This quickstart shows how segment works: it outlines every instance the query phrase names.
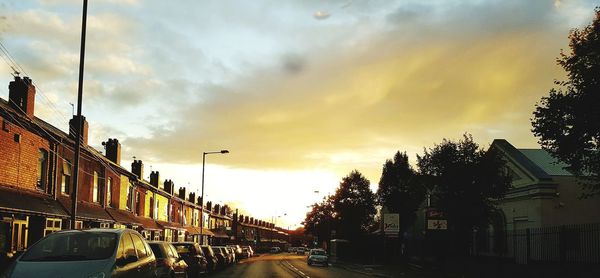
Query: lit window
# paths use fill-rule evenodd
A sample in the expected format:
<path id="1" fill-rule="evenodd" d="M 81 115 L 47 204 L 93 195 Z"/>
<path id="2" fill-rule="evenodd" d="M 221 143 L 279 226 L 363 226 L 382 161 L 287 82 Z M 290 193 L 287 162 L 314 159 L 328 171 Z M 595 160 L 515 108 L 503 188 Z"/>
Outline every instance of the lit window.
<path id="1" fill-rule="evenodd" d="M 47 169 L 48 157 L 48 153 L 47 151 L 43 149 L 39 149 L 38 158 L 37 179 L 37 187 L 42 190 L 45 190 L 46 186 Z"/>
<path id="2" fill-rule="evenodd" d="M 112 178 L 109 177 L 107 181 L 107 205 L 110 207 L 112 207 Z"/>
<path id="3" fill-rule="evenodd" d="M 92 201 L 94 202 L 98 202 L 98 179 L 99 177 L 97 172 L 95 170 L 93 173 L 93 197 Z"/>
<path id="4" fill-rule="evenodd" d="M 44 236 L 46 236 L 51 233 L 54 232 L 59 231 L 61 230 L 62 220 L 63 219 L 51 218 L 47 218 L 46 221 L 46 225 L 44 231 Z"/>
<path id="5" fill-rule="evenodd" d="M 63 160 L 63 171 L 61 185 L 61 193 L 68 195 L 70 194 L 71 174 L 71 162 L 67 160 Z"/>

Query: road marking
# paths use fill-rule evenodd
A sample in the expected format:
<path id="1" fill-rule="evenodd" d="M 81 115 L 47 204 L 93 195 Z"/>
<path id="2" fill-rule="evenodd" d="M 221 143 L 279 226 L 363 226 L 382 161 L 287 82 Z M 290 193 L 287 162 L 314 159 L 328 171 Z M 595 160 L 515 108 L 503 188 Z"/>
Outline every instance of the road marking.
<path id="1" fill-rule="evenodd" d="M 295 271 L 296 273 L 297 274 L 304 278 L 310 278 L 310 276 L 309 276 L 295 267 L 290 263 L 288 261 L 284 261 L 284 263 Z"/>

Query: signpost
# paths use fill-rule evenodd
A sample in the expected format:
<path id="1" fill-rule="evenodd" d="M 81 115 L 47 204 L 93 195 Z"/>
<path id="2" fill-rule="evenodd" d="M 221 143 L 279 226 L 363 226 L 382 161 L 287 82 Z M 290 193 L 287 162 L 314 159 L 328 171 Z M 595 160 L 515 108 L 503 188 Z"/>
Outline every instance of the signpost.
<path id="1" fill-rule="evenodd" d="M 384 219 L 383 228 L 384 234 L 389 237 L 398 237 L 400 231 L 399 220 L 399 214 L 395 213 L 386 213 L 388 214 L 383 214 L 383 221 Z"/>
<path id="2" fill-rule="evenodd" d="M 427 230 L 446 230 L 448 229 L 448 225 L 447 220 L 444 213 L 434 208 L 428 208 L 426 212 L 426 220 Z"/>

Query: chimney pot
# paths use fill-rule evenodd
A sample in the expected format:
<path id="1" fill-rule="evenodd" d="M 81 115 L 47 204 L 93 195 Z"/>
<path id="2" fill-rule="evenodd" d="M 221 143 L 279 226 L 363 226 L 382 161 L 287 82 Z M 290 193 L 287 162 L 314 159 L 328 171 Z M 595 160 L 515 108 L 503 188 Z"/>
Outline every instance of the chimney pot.
<path id="1" fill-rule="evenodd" d="M 121 157 L 121 145 L 117 139 L 113 139 L 109 138 L 105 145 L 106 150 L 106 157 L 113 162 L 118 165 L 120 165 Z"/>
<path id="2" fill-rule="evenodd" d="M 34 114 L 35 96 L 36 91 L 35 87 L 32 83 L 31 79 L 25 77 L 15 76 L 13 81 L 9 82 L 9 101 L 11 106 L 21 113 L 26 114 L 29 118 L 33 118 Z"/>
<path id="3" fill-rule="evenodd" d="M 159 171 L 151 171 L 150 178 L 150 184 L 155 187 L 158 188 L 159 186 L 160 176 Z"/>
<path id="4" fill-rule="evenodd" d="M 138 179 L 141 180 L 143 179 L 143 168 L 144 168 L 142 160 L 134 160 L 132 163 L 131 168 L 132 166 L 132 173 L 136 175 L 137 175 Z"/>

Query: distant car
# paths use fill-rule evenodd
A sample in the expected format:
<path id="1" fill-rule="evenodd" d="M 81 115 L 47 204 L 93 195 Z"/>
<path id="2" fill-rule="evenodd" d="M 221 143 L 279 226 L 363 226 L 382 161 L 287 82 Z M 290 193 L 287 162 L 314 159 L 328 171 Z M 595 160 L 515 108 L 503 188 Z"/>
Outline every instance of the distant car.
<path id="1" fill-rule="evenodd" d="M 208 272 L 208 262 L 204 255 L 203 251 L 198 243 L 190 242 L 179 242 L 177 243 L 173 243 L 177 253 L 184 259 L 188 266 L 187 273 L 189 277 L 197 277 L 204 273 Z"/>
<path id="2" fill-rule="evenodd" d="M 238 261 L 239 260 L 234 248 L 230 246 L 225 246 L 229 252 L 229 253 L 232 258 L 232 263 L 234 263 Z"/>
<path id="3" fill-rule="evenodd" d="M 252 257 L 252 254 L 249 248 L 245 246 L 243 247 L 241 247 L 242 252 L 240 256 L 240 258 L 245 259 Z"/>
<path id="4" fill-rule="evenodd" d="M 307 264 L 310 265 L 317 264 L 321 264 L 327 266 L 328 266 L 328 256 L 325 250 L 321 249 L 311 249 L 308 256 L 307 260 Z"/>
<path id="5" fill-rule="evenodd" d="M 236 260 L 238 260 L 242 259 L 242 248 L 238 245 L 227 245 L 227 247 L 231 247 L 235 253 L 236 257 Z"/>
<path id="6" fill-rule="evenodd" d="M 40 277 L 44 276 L 59 277 L 155 277 L 156 267 L 156 258 L 151 248 L 145 240 L 138 232 L 128 229 L 91 229 L 87 230 L 68 230 L 55 232 L 43 238 L 33 245 L 16 260 L 4 275 L 8 277 Z"/>
<path id="7" fill-rule="evenodd" d="M 202 245 L 201 248 L 205 257 L 207 261 L 207 272 L 211 272 L 216 270 L 218 265 L 218 259 L 211 246 L 206 245 Z"/>
<path id="8" fill-rule="evenodd" d="M 277 253 L 281 252 L 281 249 L 278 247 L 271 247 L 270 252 L 271 253 Z"/>
<path id="9" fill-rule="evenodd" d="M 159 241 L 150 241 L 149 244 L 156 258 L 157 264 L 157 277 L 162 278 L 187 277 L 186 273 L 188 265 L 179 255 L 173 245 L 167 242 Z"/>
<path id="10" fill-rule="evenodd" d="M 296 250 L 296 254 L 300 255 L 304 255 L 305 253 L 305 248 L 303 247 L 298 247 Z"/>
<path id="11" fill-rule="evenodd" d="M 223 246 L 211 246 L 214 252 L 218 259 L 218 268 L 223 268 L 231 264 L 232 262 L 232 258 L 230 254 L 229 253 L 227 248 Z"/>
<path id="12" fill-rule="evenodd" d="M 295 247 L 290 247 L 289 249 L 288 247 L 288 252 L 293 253 L 295 253 L 297 248 Z"/>

